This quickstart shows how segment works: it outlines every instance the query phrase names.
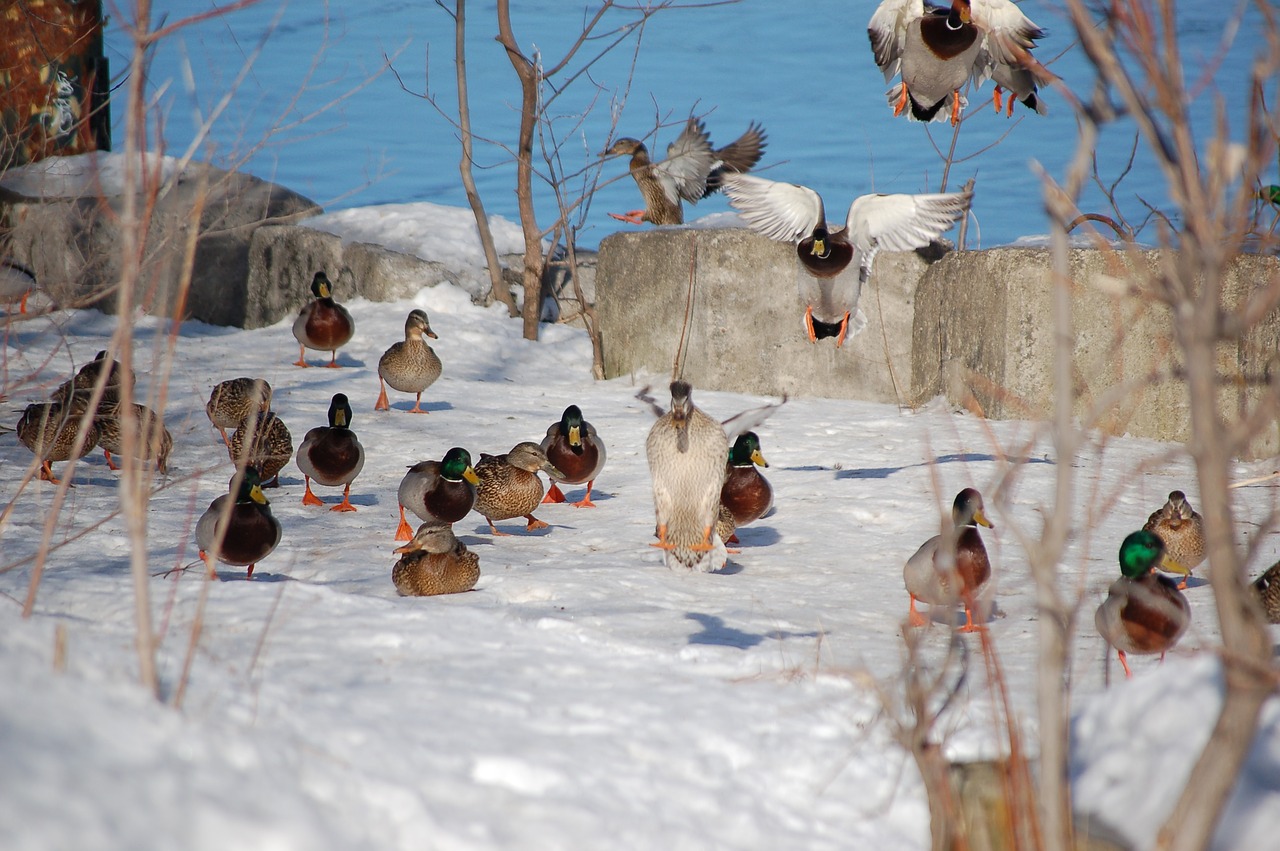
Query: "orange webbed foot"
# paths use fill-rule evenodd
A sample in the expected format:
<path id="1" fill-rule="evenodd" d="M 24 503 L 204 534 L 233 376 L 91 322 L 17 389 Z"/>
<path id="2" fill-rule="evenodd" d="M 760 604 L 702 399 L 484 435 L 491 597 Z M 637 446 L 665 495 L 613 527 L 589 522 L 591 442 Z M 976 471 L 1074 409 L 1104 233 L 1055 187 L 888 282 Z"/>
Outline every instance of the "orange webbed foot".
<path id="1" fill-rule="evenodd" d="M 386 394 L 385 385 L 380 377 L 380 392 L 374 408 L 375 411 L 379 411 L 390 410 L 388 395 Z"/>
<path id="2" fill-rule="evenodd" d="M 901 85 L 901 94 L 893 109 L 894 118 L 899 116 L 905 111 L 909 98 L 908 89 L 904 81 Z"/>
<path id="3" fill-rule="evenodd" d="M 324 506 L 323 501 L 313 494 L 309 485 L 309 477 L 304 476 L 305 482 L 305 492 L 301 502 L 305 505 L 312 506 Z"/>
<path id="4" fill-rule="evenodd" d="M 847 336 L 850 317 L 850 313 L 846 311 L 841 321 L 840 330 L 836 340 L 836 347 L 841 349 Z"/>
<path id="5" fill-rule="evenodd" d="M 408 541 L 412 539 L 413 535 L 413 530 L 408 523 L 405 514 L 405 510 L 403 505 L 399 506 L 400 516 L 400 521 L 394 539 L 397 541 Z"/>
<path id="6" fill-rule="evenodd" d="M 638 225 L 643 224 L 643 216 L 646 210 L 634 210 L 624 214 L 609 213 L 608 215 L 614 219 Z"/>
<path id="7" fill-rule="evenodd" d="M 806 307 L 804 318 L 804 325 L 806 332 L 807 338 L 810 343 L 817 343 L 817 338 L 813 324 L 812 311 L 812 305 Z"/>
<path id="8" fill-rule="evenodd" d="M 549 524 L 538 519 L 531 514 L 524 515 L 527 521 L 527 531 L 532 531 L 545 528 L 548 528 Z"/>
<path id="9" fill-rule="evenodd" d="M 562 491 L 559 489 L 557 484 L 553 482 L 541 502 L 541 504 L 546 504 L 561 503 L 565 502 L 565 497 Z"/>

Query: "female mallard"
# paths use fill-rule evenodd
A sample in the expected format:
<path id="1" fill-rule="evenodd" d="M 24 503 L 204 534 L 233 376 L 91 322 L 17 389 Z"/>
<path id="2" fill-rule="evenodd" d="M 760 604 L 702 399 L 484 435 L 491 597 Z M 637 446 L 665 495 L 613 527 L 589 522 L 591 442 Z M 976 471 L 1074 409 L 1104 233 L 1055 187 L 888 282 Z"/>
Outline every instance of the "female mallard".
<path id="1" fill-rule="evenodd" d="M 910 119 L 920 121 L 948 121 L 957 125 L 965 101 L 958 91 L 972 79 L 978 86 L 990 76 L 996 79 L 995 103 L 999 111 L 1001 86 L 1010 89 L 1014 97 L 1036 111 L 1045 112 L 1036 97 L 1036 77 L 1046 81 L 1053 78 L 1029 53 L 1044 32 L 1026 17 L 1012 0 L 953 0 L 948 7 L 926 6 L 922 0 L 883 0 L 869 21 L 868 33 L 875 60 L 888 83 L 897 75 L 901 81 L 886 93 L 896 117 L 906 111 Z"/>
<path id="2" fill-rule="evenodd" d="M 1165 545 L 1161 538 L 1149 530 L 1144 529 L 1127 535 L 1119 550 L 1120 577 L 1111 584 L 1106 600 L 1095 611 L 1095 624 L 1099 633 L 1117 652 L 1127 678 L 1132 676 L 1125 655 L 1163 654 L 1177 643 L 1189 625 L 1191 614 L 1188 602 L 1171 580 L 1154 572 L 1165 554 Z M 1166 557 L 1165 570 L 1170 565 Z"/>
<path id="3" fill-rule="evenodd" d="M 142 450 L 138 454 L 143 461 L 155 460 L 157 469 L 163 474 L 167 474 L 167 461 L 173 445 L 173 438 L 164 424 L 162 417 L 143 405 L 133 403 L 131 407 L 135 429 L 137 445 Z M 98 445 L 103 449 L 109 468 L 113 470 L 119 469 L 113 460 L 112 455 L 125 456 L 122 418 L 126 410 L 119 401 L 100 406 L 94 419 L 99 432 Z"/>
<path id="4" fill-rule="evenodd" d="M 415 309 L 408 314 L 405 325 L 405 341 L 395 343 L 384 352 L 379 361 L 378 370 L 380 385 L 380 392 L 374 410 L 390 410 L 385 384 L 389 384 L 396 391 L 416 394 L 415 404 L 409 413 L 429 413 L 421 408 L 421 396 L 423 391 L 438 379 L 442 371 L 441 360 L 423 337 L 438 338 L 431 328 L 427 315 L 423 310 Z"/>
<path id="5" fill-rule="evenodd" d="M 1277 562 L 1252 583 L 1252 587 L 1262 606 L 1269 623 L 1280 623 L 1280 562 Z"/>
<path id="6" fill-rule="evenodd" d="M 107 351 L 103 350 L 98 352 L 94 360 L 84 364 L 72 378 L 62 383 L 51 395 L 51 401 L 65 405 L 76 397 L 79 404 L 87 403 L 101 376 L 105 373 L 102 403 L 111 403 L 119 400 L 123 383 L 127 381 L 131 388 L 136 385 L 136 375 L 131 369 L 126 373 L 123 366 L 117 361 L 108 357 Z"/>
<path id="7" fill-rule="evenodd" d="M 270 384 L 262 378 L 239 377 L 221 382 L 214 386 L 205 409 L 207 416 L 220 433 L 226 445 L 230 445 L 226 430 L 235 428 L 253 413 L 270 411 L 272 392 Z"/>
<path id="8" fill-rule="evenodd" d="M 577 507 L 595 507 L 590 497 L 594 481 L 606 462 L 606 449 L 595 428 L 583 419 L 581 409 L 576 405 L 571 405 L 564 410 L 561 419 L 549 427 L 540 445 L 547 458 L 556 469 L 560 471 L 561 476 L 552 476 L 552 483 L 543 502 L 560 503 L 566 500 L 557 483 L 574 484 L 587 483 L 586 493 L 582 500 L 572 504 Z"/>
<path id="9" fill-rule="evenodd" d="M 694 203 L 706 195 L 708 176 L 716 163 L 716 158 L 703 123 L 698 119 L 690 118 L 681 134 L 668 147 L 666 160 L 653 163 L 644 144 L 632 137 L 619 138 L 602 156 L 631 155 L 629 170 L 645 202 L 645 208 L 622 214 L 608 214 L 614 218 L 634 224 L 649 222 L 656 225 L 683 224 L 682 199 Z"/>
<path id="10" fill-rule="evenodd" d="M 278 473 L 294 455 L 294 449 L 290 432 L 278 415 L 271 411 L 257 411 L 240 423 L 232 434 L 229 446 L 229 456 L 238 469 L 252 467 L 257 469 L 264 487 L 278 486 Z"/>
<path id="11" fill-rule="evenodd" d="M 858 306 L 861 291 L 870 274 L 878 250 L 905 251 L 926 246 L 966 214 L 972 200 L 972 192 L 925 194 L 862 195 L 852 202 L 843 228 L 828 223 L 821 195 L 808 187 L 737 174 L 724 177 L 724 192 L 750 228 L 767 237 L 796 244 L 797 255 L 806 274 L 798 276 L 799 295 L 806 306 L 803 321 L 808 341 L 834 336 L 840 348 L 848 334 L 858 334 L 866 325 L 866 317 Z M 839 275 L 856 259 L 858 275 Z"/>
<path id="12" fill-rule="evenodd" d="M 473 589 L 480 575 L 479 556 L 471 552 L 454 534 L 449 524 L 426 522 L 421 525 L 409 542 L 393 551 L 403 555 L 392 569 L 392 580 L 400 596 L 427 596 L 460 593 Z"/>
<path id="13" fill-rule="evenodd" d="M 246 579 L 251 578 L 256 564 L 272 552 L 278 544 L 282 535 L 281 525 L 271 512 L 269 503 L 261 488 L 257 470 L 248 467 L 242 474 L 232 478 L 228 492 L 214 499 L 197 523 L 196 538 L 202 561 L 210 554 L 214 560 L 235 566 L 247 566 Z"/>
<path id="14" fill-rule="evenodd" d="M 768 464 L 760 448 L 759 439 L 755 432 L 749 431 L 738 436 L 730 451 L 726 469 L 725 480 L 720 493 L 720 503 L 731 512 L 735 526 L 745 525 L 758 519 L 768 512 L 773 503 L 773 490 L 769 482 L 757 471 L 757 466 L 767 468 Z M 734 539 L 726 538 L 727 542 L 733 543 Z"/>
<path id="15" fill-rule="evenodd" d="M 563 473 L 552 464 L 538 444 L 530 442 L 522 442 L 515 445 L 508 453 L 497 455 L 482 453 L 474 471 L 479 480 L 474 510 L 484 515 L 494 536 L 504 536 L 509 534 L 498 530 L 494 522 L 522 516 L 527 519 L 527 531 L 546 528 L 548 524 L 534 517 L 532 513 L 542 501 L 544 490 L 542 482 L 537 474 L 540 470 L 552 477 L 563 477 Z"/>
<path id="16" fill-rule="evenodd" d="M 678 380 L 671 383 L 671 408 L 653 424 L 646 439 L 646 454 L 651 475 L 658 541 L 655 546 L 665 551 L 664 559 L 669 568 L 681 567 L 714 571 L 723 565 L 725 558 L 723 542 L 716 532 L 719 499 L 729 452 L 728 439 L 721 424 L 695 406 L 691 398 L 692 388 L 688 382 Z"/>
<path id="17" fill-rule="evenodd" d="M 1180 569 L 1170 569 L 1162 564 L 1157 566 L 1164 571 L 1183 574 L 1178 589 L 1185 589 L 1191 572 L 1205 560 L 1206 554 L 1203 517 L 1191 507 L 1182 491 L 1175 490 L 1171 492 L 1164 506 L 1152 513 L 1143 528 L 1158 535 L 1164 544 L 1165 560 L 1176 562 Z"/>
<path id="18" fill-rule="evenodd" d="M 323 502 L 311 492 L 310 483 L 313 478 L 318 484 L 331 487 L 344 486 L 343 500 L 330 509 L 336 511 L 357 511 L 349 499 L 351 484 L 361 471 L 365 460 L 364 448 L 351 428 L 352 410 L 346 395 L 339 392 L 333 396 L 328 413 L 329 426 L 312 428 L 306 434 L 298 449 L 296 463 L 304 475 L 305 491 L 302 501 L 304 505 L 323 506 Z"/>
<path id="19" fill-rule="evenodd" d="M 20 441 L 38 457 L 41 463 L 39 476 L 42 480 L 59 483 L 52 470 L 51 463 L 83 457 L 95 448 L 99 439 L 99 430 L 95 421 L 91 419 L 83 427 L 83 442 L 77 452 L 76 445 L 85 411 L 82 406 L 49 402 L 29 404 L 17 423 L 16 431 Z"/>
<path id="20" fill-rule="evenodd" d="M 916 609 L 917 600 L 932 606 L 954 606 L 958 601 L 964 605 L 965 625 L 961 630 L 967 632 L 984 628 L 973 621 L 973 610 L 986 589 L 992 575 L 992 568 L 977 525 L 994 528 L 985 515 L 983 500 L 977 489 L 966 488 L 957 494 L 952 507 L 952 528 L 949 532 L 932 537 L 923 544 L 904 566 L 904 581 L 910 597 L 908 621 L 911 626 L 923 626 L 927 621 Z"/>
<path id="21" fill-rule="evenodd" d="M 471 511 L 475 504 L 479 480 L 471 463 L 471 457 L 465 449 L 455 446 L 447 452 L 441 461 L 432 460 L 421 462 L 409 468 L 398 488 L 400 519 L 395 540 L 410 540 L 414 532 L 405 518 L 405 507 L 427 523 L 453 523 L 461 519 Z"/>
<path id="22" fill-rule="evenodd" d="M 302 308 L 293 325 L 293 333 L 300 345 L 300 359 L 293 365 L 307 367 L 305 353 L 306 349 L 331 352 L 331 363 L 325 366 L 339 368 L 336 362 L 336 351 L 352 339 L 355 326 L 354 320 L 350 313 L 333 299 L 331 283 L 323 271 L 317 271 L 310 289 L 316 298 Z"/>
<path id="23" fill-rule="evenodd" d="M 5 257 L 0 259 L 0 303 L 11 304 L 15 301 L 19 302 L 19 313 L 24 315 L 27 311 L 27 302 L 30 294 L 37 286 L 36 278 L 31 269 L 11 258 Z"/>

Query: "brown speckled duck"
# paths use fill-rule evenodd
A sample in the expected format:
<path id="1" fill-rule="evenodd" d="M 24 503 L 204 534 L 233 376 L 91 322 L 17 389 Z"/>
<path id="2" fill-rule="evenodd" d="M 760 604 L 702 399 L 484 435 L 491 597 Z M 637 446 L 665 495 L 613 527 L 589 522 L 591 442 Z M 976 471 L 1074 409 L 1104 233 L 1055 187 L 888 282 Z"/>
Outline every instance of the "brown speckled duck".
<path id="1" fill-rule="evenodd" d="M 553 477 L 563 475 L 549 460 L 538 444 L 526 441 L 517 444 L 507 453 L 497 455 L 481 454 L 480 460 L 475 466 L 475 473 L 479 480 L 474 510 L 485 517 L 493 534 L 499 536 L 510 535 L 497 529 L 494 522 L 522 516 L 527 519 L 527 531 L 546 528 L 548 524 L 532 516 L 544 496 L 544 487 L 537 473 L 541 471 Z"/>
<path id="2" fill-rule="evenodd" d="M 590 498 L 593 483 L 606 462 L 606 449 L 594 426 L 583 419 L 581 409 L 576 405 L 570 405 L 564 411 L 560 420 L 548 427 L 546 434 L 541 443 L 541 448 L 552 465 L 562 474 L 558 477 L 552 476 L 552 483 L 543 502 L 548 503 L 560 503 L 566 500 L 557 483 L 578 484 L 586 482 L 586 493 L 582 500 L 572 503 L 575 507 L 595 507 Z"/>
<path id="3" fill-rule="evenodd" d="M 278 474 L 294 455 L 294 449 L 290 432 L 278 415 L 271 411 L 263 412 L 257 411 L 240 423 L 232 435 L 228 449 L 231 460 L 238 466 L 257 468 L 264 487 L 278 486 Z"/>
<path id="4" fill-rule="evenodd" d="M 1280 561 L 1273 565 L 1252 583 L 1252 588 L 1259 600 L 1269 623 L 1280 623 Z"/>
<path id="5" fill-rule="evenodd" d="M 934 536 L 921 545 L 904 566 L 904 582 L 910 597 L 908 621 L 911 626 L 924 626 L 927 620 L 916 610 L 917 600 L 933 606 L 952 606 L 961 602 L 965 611 L 965 624 L 961 631 L 969 632 L 984 628 L 973 620 L 973 610 L 992 578 L 992 568 L 977 525 L 994 528 L 985 516 L 982 495 L 974 488 L 965 488 L 957 494 L 952 507 L 952 529 L 947 533 Z"/>
<path id="6" fill-rule="evenodd" d="M 332 356 L 328 367 L 340 368 L 336 361 L 336 351 L 352 339 L 355 328 L 354 320 L 350 313 L 332 298 L 332 286 L 324 271 L 317 271 L 310 289 L 316 298 L 302 308 L 293 325 L 293 333 L 300 345 L 300 358 L 294 365 L 302 367 L 309 366 L 304 358 L 306 349 L 329 352 Z"/>
<path id="7" fill-rule="evenodd" d="M 1191 572 L 1206 560 L 1206 550 L 1203 517 L 1193 509 L 1182 490 L 1171 491 L 1165 505 L 1151 514 L 1143 528 L 1158 535 L 1164 544 L 1164 558 L 1177 563 L 1181 569 L 1170 570 L 1159 564 L 1161 570 L 1182 574 L 1179 589 L 1185 588 Z"/>
<path id="8" fill-rule="evenodd" d="M 165 426 L 162 417 L 142 404 L 132 404 L 132 413 L 135 424 L 137 445 L 141 448 L 140 456 L 143 461 L 155 461 L 157 469 L 163 474 L 167 473 L 167 462 L 173 446 L 172 435 Z M 95 417 L 95 423 L 99 431 L 98 445 L 103 449 L 108 465 L 113 470 L 119 469 L 113 460 L 112 454 L 123 457 L 125 453 L 122 418 L 126 410 L 120 402 L 111 402 L 100 406 Z"/>
<path id="9" fill-rule="evenodd" d="M 270 384 L 262 378 L 240 377 L 220 382 L 214 386 L 205 409 L 207 416 L 220 433 L 225 445 L 230 445 L 226 430 L 235 428 L 253 413 L 270 411 L 272 392 Z"/>
<path id="10" fill-rule="evenodd" d="M 83 446 L 75 453 L 75 445 L 84 411 L 83 407 L 74 405 L 68 406 L 53 402 L 30 404 L 17 422 L 16 431 L 20 441 L 37 456 L 41 463 L 39 476 L 42 480 L 58 483 L 51 466 L 52 462 L 68 461 L 73 457 L 83 457 L 95 448 L 99 439 L 99 429 L 92 419 L 85 425 Z"/>
<path id="11" fill-rule="evenodd" d="M 471 511 L 475 504 L 479 480 L 472 465 L 470 453 L 460 447 L 454 447 L 447 452 L 441 461 L 428 460 L 413 465 L 403 477 L 398 489 L 400 520 L 395 540 L 410 540 L 414 532 L 405 518 L 405 508 L 409 509 L 425 522 L 450 524 L 461 519 Z"/>
<path id="12" fill-rule="evenodd" d="M 375 405 L 375 410 L 389 410 L 390 406 L 386 390 L 386 383 L 397 391 L 416 394 L 415 404 L 408 413 L 429 413 L 421 407 L 421 394 L 440 377 L 442 370 L 441 360 L 423 337 L 437 338 L 437 334 L 431 329 L 427 315 L 424 310 L 414 309 L 408 315 L 405 325 L 405 340 L 395 343 L 384 352 L 379 361 L 378 370 L 380 385 L 380 393 Z"/>
<path id="13" fill-rule="evenodd" d="M 232 478 L 228 492 L 214 499 L 197 523 L 196 538 L 202 561 L 211 553 L 217 561 L 234 566 L 247 566 L 246 579 L 251 578 L 256 564 L 267 556 L 275 549 L 282 537 L 282 526 L 271 512 L 269 503 L 261 488 L 258 473 L 254 468 L 247 468 L 241 476 Z"/>
<path id="14" fill-rule="evenodd" d="M 720 500 L 723 507 L 730 512 L 735 527 L 753 522 L 766 514 L 773 505 L 773 488 L 756 467 L 769 467 L 761 450 L 758 435 L 754 432 L 748 431 L 738 436 L 729 453 L 724 484 L 721 489 Z M 725 537 L 726 542 L 735 542 L 736 538 L 731 531 L 731 537 Z"/>
<path id="15" fill-rule="evenodd" d="M 1162 539 L 1149 530 L 1140 530 L 1127 536 L 1119 550 L 1120 577 L 1111 584 L 1106 600 L 1095 611 L 1095 625 L 1099 633 L 1117 652 L 1126 677 L 1132 676 L 1126 655 L 1163 654 L 1175 645 L 1189 626 L 1191 614 L 1188 602 L 1171 580 L 1156 573 L 1155 568 L 1161 564 L 1165 549 Z"/>
<path id="16" fill-rule="evenodd" d="M 75 395 L 78 404 L 87 403 L 101 375 L 105 372 L 104 387 L 102 402 L 107 403 L 117 401 L 120 397 L 122 383 L 127 381 L 130 387 L 136 386 L 136 374 L 131 370 L 126 373 L 123 367 L 118 361 L 109 358 L 106 350 L 98 352 L 93 360 L 83 365 L 72 378 L 63 383 L 51 393 L 51 401 L 66 405 Z"/>
<path id="17" fill-rule="evenodd" d="M 340 393 L 333 395 L 328 413 L 328 425 L 309 429 L 297 451 L 296 463 L 304 475 L 305 491 L 302 501 L 304 505 L 324 506 L 324 502 L 312 493 L 310 485 L 313 479 L 320 485 L 344 488 L 342 501 L 332 507 L 332 511 L 351 512 L 358 510 L 350 501 L 351 484 L 362 470 L 365 459 L 364 449 L 351 427 L 352 411 L 347 395 Z"/>
<path id="18" fill-rule="evenodd" d="M 480 575 L 479 556 L 471 551 L 455 536 L 450 525 L 429 522 L 422 524 L 409 542 L 395 550 L 401 557 L 392 570 L 392 580 L 400 596 L 429 596 L 467 592 L 473 589 Z"/>

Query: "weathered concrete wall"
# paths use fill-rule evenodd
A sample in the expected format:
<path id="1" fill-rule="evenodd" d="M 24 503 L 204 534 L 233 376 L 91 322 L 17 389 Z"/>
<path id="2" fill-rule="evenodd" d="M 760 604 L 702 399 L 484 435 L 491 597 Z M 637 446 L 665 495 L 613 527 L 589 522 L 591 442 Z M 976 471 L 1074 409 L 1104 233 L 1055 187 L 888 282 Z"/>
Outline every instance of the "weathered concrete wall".
<path id="1" fill-rule="evenodd" d="M 741 229 L 659 229 L 611 235 L 601 243 L 596 273 L 597 311 L 601 324 L 606 376 L 613 377 L 640 370 L 669 375 L 681 337 L 688 303 L 690 316 L 682 374 L 697 386 L 762 394 L 836 397 L 905 403 L 910 393 L 912 326 L 916 283 L 929 264 L 921 253 L 881 253 L 860 302 L 869 326 L 838 349 L 831 338 L 809 344 L 802 327 L 803 306 L 795 284 L 801 272 L 792 247 Z"/>

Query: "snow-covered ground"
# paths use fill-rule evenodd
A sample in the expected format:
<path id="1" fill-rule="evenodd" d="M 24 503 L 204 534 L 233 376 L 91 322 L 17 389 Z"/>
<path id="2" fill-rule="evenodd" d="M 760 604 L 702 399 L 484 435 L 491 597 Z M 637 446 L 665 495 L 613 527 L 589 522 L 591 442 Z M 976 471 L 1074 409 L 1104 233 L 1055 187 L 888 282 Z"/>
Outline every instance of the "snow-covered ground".
<path id="1" fill-rule="evenodd" d="M 154 574 L 195 562 L 194 520 L 226 486 L 231 462 L 202 409 L 214 382 L 243 374 L 266 377 L 295 440 L 323 420 L 333 392 L 348 394 L 369 460 L 353 488 L 354 514 L 302 506 L 302 476 L 292 462 L 269 497 L 285 535 L 251 580 L 228 566 L 212 584 L 182 710 L 151 701 L 137 684 L 128 536 L 118 510 L 117 478 L 97 450 L 76 467 L 67 500 L 56 520 L 33 617 L 20 616 L 56 492 L 51 484 L 20 484 L 33 459 L 11 431 L 0 435 L 0 682 L 0 845 L 7 849 L 206 849 L 927 848 L 923 790 L 882 706 L 902 679 L 903 561 L 932 533 L 960 487 L 982 489 L 996 530 L 983 532 L 999 575 L 992 631 L 1023 732 L 1034 736 L 1036 602 L 1016 529 L 1034 535 L 1050 505 L 1057 464 L 1073 463 L 1079 478 L 1070 550 L 1061 567 L 1061 584 L 1083 600 L 1073 645 L 1076 802 L 1145 845 L 1172 803 L 1217 706 L 1217 625 L 1208 583 L 1192 579 L 1193 629 L 1163 664 L 1141 657 L 1127 683 L 1092 628 L 1092 611 L 1116 572 L 1117 543 L 1178 487 L 1198 503 L 1191 467 L 1177 445 L 1115 437 L 1070 459 L 1057 459 L 1033 422 L 985 422 L 936 402 L 918 411 L 851 401 L 792 399 L 758 429 L 776 493 L 775 513 L 739 531 L 743 546 L 721 574 L 670 572 L 650 545 L 654 520 L 643 444 L 654 415 L 636 396 L 645 380 L 665 403 L 666 375 L 592 382 L 586 333 L 548 324 L 537 344 L 520 339 L 520 324 L 446 283 L 399 303 L 348 302 L 358 326 L 336 369 L 298 369 L 290 318 L 256 332 L 136 317 L 133 350 L 143 400 L 162 390 L 151 377 L 170 330 L 177 330 L 165 419 L 176 440 L 168 476 L 157 479 L 148 514 L 148 561 Z M 591 510 L 551 504 L 536 512 L 551 528 L 525 535 L 522 521 L 498 524 L 515 536 L 495 539 L 475 513 L 455 529 L 482 561 L 477 589 L 454 597 L 398 598 L 391 582 L 398 484 L 406 467 L 460 445 L 476 456 L 538 439 L 568 404 L 578 404 L 609 446 Z M 91 311 L 68 311 L 5 325 L 3 426 L 107 344 L 119 319 Z M 1280 794 L 1280 709 L 1272 703 L 1216 848 L 1270 848 Z M 412 398 L 394 395 L 392 413 L 374 413 L 377 362 L 415 306 L 428 311 L 445 374 L 424 396 L 429 416 L 407 415 Z M 150 580 L 165 700 L 175 697 L 204 581 L 200 569 Z M 414 244 L 426 257 L 453 252 L 471 212 L 453 208 L 451 227 L 407 207 L 345 212 L 337 230 Z M 969 680 L 943 726 L 948 754 L 961 759 L 999 753 L 996 704 L 975 653 Z M 695 389 L 695 402 L 721 420 L 770 399 Z M 1269 483 L 1238 490 L 1244 536 L 1270 504 Z M 926 648 L 941 651 L 950 632 L 943 621 L 929 627 Z M 53 669 L 58 632 L 66 631 L 65 670 Z M 1240 464 L 1238 479 L 1268 471 L 1265 465 Z M 1280 550 L 1266 541 L 1255 573 Z M 1004 458 L 1024 458 L 1013 478 Z"/>

